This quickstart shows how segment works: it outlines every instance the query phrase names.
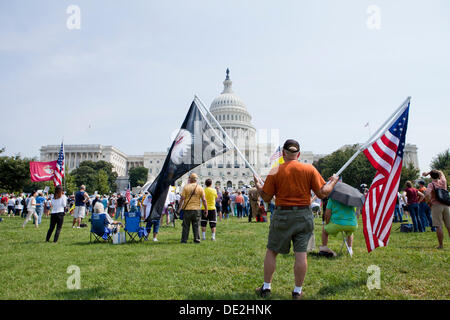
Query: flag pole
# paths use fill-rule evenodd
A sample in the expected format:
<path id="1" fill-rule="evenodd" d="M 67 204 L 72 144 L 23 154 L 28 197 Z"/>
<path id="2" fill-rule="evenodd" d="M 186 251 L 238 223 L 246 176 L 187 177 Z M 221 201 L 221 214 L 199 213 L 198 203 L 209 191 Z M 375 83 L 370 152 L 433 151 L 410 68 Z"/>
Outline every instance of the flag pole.
<path id="1" fill-rule="evenodd" d="M 194 100 L 197 100 L 207 112 L 211 117 L 215 123 L 218 127 L 218 128 L 224 135 L 229 141 L 238 154 L 244 161 L 245 163 L 248 167 L 261 183 L 263 183 L 262 179 L 260 177 L 256 171 L 251 165 L 241 152 L 234 142 L 228 135 L 217 120 L 211 113 L 200 98 L 196 95 L 195 94 Z"/>
<path id="2" fill-rule="evenodd" d="M 64 165 L 63 169 L 64 171 L 64 176 L 62 177 L 64 182 L 64 192 L 67 192 L 66 187 L 66 177 L 65 179 L 66 173 L 65 167 L 66 161 L 65 154 L 64 141 L 64 137 L 62 137 L 63 152 L 64 162 L 63 161 Z"/>
<path id="3" fill-rule="evenodd" d="M 407 105 L 409 104 L 411 98 L 410 96 L 406 98 L 406 99 L 384 123 L 379 128 L 368 140 L 368 141 L 361 146 L 358 150 L 339 170 L 339 171 L 335 174 L 339 176 L 350 164 L 359 154 L 361 152 L 376 139 L 381 131 L 387 127 L 391 126 L 394 121 L 397 120 L 395 116 L 401 112 L 403 112 Z"/>

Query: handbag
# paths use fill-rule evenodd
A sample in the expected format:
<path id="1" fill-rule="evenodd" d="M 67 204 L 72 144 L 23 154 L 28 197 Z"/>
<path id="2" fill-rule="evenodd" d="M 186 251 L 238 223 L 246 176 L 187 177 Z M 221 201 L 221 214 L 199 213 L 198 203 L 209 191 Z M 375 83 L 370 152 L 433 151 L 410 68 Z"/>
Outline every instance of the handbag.
<path id="1" fill-rule="evenodd" d="M 117 233 L 113 233 L 113 244 L 122 244 L 126 242 L 125 236 L 125 232 L 115 232 Z"/>
<path id="2" fill-rule="evenodd" d="M 437 201 L 448 206 L 450 206 L 450 200 L 449 193 L 448 191 L 444 189 L 436 188 L 434 184 L 433 183 L 433 187 L 435 192 L 435 197 Z"/>
<path id="3" fill-rule="evenodd" d="M 190 196 L 188 200 L 183 206 L 185 209 L 187 205 L 190 201 L 192 197 L 195 192 L 198 185 L 198 184 L 197 182 L 196 186 Z M 183 220 L 183 217 L 184 209 L 181 209 L 180 212 L 180 220 Z"/>

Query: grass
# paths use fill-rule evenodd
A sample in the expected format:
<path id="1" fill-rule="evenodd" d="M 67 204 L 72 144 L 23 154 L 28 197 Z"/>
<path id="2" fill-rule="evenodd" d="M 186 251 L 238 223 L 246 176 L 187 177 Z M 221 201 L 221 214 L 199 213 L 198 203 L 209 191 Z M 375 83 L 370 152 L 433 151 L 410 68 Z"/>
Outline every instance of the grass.
<path id="1" fill-rule="evenodd" d="M 263 263 L 269 223 L 248 223 L 246 219 L 231 218 L 218 223 L 216 242 L 211 241 L 209 228 L 207 232 L 207 240 L 199 244 L 192 243 L 192 229 L 188 244 L 180 244 L 181 225 L 179 220 L 176 227 L 161 227 L 157 242 L 150 241 L 134 244 L 113 245 L 105 243 L 89 244 L 89 228 L 71 229 L 71 216 L 67 216 L 58 243 L 46 243 L 45 238 L 50 219 L 44 217 L 40 228 L 36 229 L 31 222 L 22 230 L 23 219 L 18 217 L 4 217 L 0 225 L 0 299 L 127 299 L 166 300 L 257 299 L 253 290 L 263 282 Z M 437 242 L 435 233 L 401 233 L 397 230 L 398 224 L 393 225 L 389 246 L 367 253 L 362 232 L 362 226 L 359 220 L 359 228 L 355 235 L 354 256 L 343 255 L 330 259 L 308 254 L 308 270 L 304 285 L 304 299 L 450 299 L 449 240 L 446 236 L 443 250 L 436 250 Z M 272 299 L 289 299 L 294 283 L 293 268 L 294 256 L 292 252 L 287 255 L 279 255 L 272 285 Z M 67 281 L 71 274 L 67 273 L 67 268 L 73 264 L 80 268 L 81 288 L 77 290 L 67 289 Z M 366 269 L 371 265 L 377 265 L 380 269 L 381 289 L 367 289 L 367 280 L 370 275 Z M 342 241 L 340 237 L 330 237 L 329 248 L 339 251 Z M 316 247 L 320 243 L 321 219 L 316 219 L 315 231 Z"/>

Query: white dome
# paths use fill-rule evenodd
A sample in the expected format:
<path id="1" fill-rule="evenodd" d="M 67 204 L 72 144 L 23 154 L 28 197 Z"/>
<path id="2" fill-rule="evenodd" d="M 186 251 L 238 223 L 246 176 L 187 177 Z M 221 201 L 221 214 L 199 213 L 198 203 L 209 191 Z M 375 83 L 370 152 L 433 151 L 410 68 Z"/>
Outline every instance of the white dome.
<path id="1" fill-rule="evenodd" d="M 241 128 L 249 128 L 255 130 L 251 123 L 251 116 L 248 112 L 244 103 L 240 98 L 236 96 L 232 90 L 232 82 L 229 77 L 229 69 L 227 69 L 226 78 L 223 83 L 224 85 L 224 89 L 219 96 L 214 99 L 211 104 L 210 109 L 211 112 L 222 125 L 231 126 L 235 126 Z"/>
<path id="2" fill-rule="evenodd" d="M 211 104 L 210 110 L 212 111 L 215 109 L 225 107 L 236 107 L 244 109 L 246 109 L 245 105 L 241 99 L 232 93 L 222 93 L 221 95 L 215 98 Z"/>

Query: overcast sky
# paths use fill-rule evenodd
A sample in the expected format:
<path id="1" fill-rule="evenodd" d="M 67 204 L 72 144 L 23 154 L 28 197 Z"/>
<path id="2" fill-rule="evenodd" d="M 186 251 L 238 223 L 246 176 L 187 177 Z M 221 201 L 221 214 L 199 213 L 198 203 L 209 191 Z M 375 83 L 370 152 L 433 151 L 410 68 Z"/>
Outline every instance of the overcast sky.
<path id="1" fill-rule="evenodd" d="M 234 92 L 244 101 L 257 129 L 280 129 L 280 139 L 296 138 L 302 149 L 322 154 L 331 153 L 343 145 L 364 142 L 384 121 L 408 96 L 412 96 L 406 142 L 417 145 L 421 170 L 427 169 L 433 157 L 449 147 L 450 41 L 450 4 L 448 0 L 406 1 L 333 1 L 285 1 L 240 0 L 138 1 L 75 0 L 67 1 L 14 1 L 0 0 L 0 105 L 2 118 L 0 125 L 0 147 L 5 147 L 7 155 L 38 156 L 41 145 L 60 144 L 63 136 L 65 144 L 95 144 L 112 145 L 131 156 L 150 151 L 165 151 L 171 142 L 170 133 L 180 127 L 195 93 L 208 105 L 222 90 L 226 67 L 230 68 Z M 66 13 L 70 4 L 80 8 L 80 29 L 69 29 L 77 24 L 73 12 Z"/>

